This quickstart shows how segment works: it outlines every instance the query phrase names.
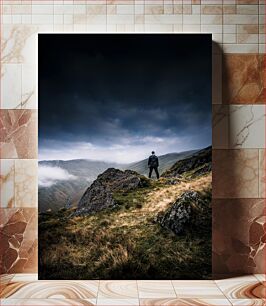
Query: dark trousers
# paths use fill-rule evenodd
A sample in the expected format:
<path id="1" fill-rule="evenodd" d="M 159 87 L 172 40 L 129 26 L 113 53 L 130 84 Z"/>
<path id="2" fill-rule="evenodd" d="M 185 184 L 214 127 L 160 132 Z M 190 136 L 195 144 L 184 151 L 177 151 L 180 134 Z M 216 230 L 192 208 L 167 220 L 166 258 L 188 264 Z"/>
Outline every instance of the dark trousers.
<path id="1" fill-rule="evenodd" d="M 152 167 L 152 166 L 148 169 L 150 169 L 149 172 L 149 178 L 151 178 L 152 172 L 154 170 L 156 174 L 158 180 L 159 178 L 159 176 L 158 167 Z"/>

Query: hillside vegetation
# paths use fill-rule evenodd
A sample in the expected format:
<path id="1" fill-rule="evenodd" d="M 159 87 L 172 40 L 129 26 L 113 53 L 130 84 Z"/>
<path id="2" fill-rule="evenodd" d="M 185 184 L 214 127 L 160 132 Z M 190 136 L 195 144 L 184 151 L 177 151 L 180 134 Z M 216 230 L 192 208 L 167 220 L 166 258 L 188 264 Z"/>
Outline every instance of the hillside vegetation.
<path id="1" fill-rule="evenodd" d="M 171 176 L 169 171 L 158 180 L 150 180 L 145 178 L 133 172 L 128 172 L 125 180 L 125 172 L 113 169 L 106 171 L 97 182 L 86 191 L 87 195 L 77 209 L 62 209 L 56 212 L 47 212 L 39 215 L 39 278 L 44 279 L 207 279 L 211 276 L 211 158 L 204 158 L 200 163 L 196 162 L 194 168 L 180 174 L 176 172 L 177 168 L 173 166 L 175 171 Z M 108 207 L 102 207 L 98 210 L 86 210 L 95 203 L 93 195 L 100 185 L 100 192 L 105 192 L 103 198 L 110 193 L 111 200 Z M 179 162 L 179 167 L 185 167 L 186 159 L 183 164 Z M 205 150 L 206 155 L 212 154 L 210 150 Z M 108 178 L 110 172 L 115 179 Z M 116 176 L 121 180 L 119 184 Z M 197 197 L 191 197 L 194 193 Z"/>

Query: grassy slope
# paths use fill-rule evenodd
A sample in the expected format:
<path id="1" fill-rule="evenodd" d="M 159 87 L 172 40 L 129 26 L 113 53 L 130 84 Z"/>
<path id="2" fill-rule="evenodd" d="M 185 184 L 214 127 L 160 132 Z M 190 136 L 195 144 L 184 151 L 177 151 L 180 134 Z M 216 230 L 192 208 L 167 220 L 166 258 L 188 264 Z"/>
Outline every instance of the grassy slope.
<path id="1" fill-rule="evenodd" d="M 152 182 L 152 186 L 125 193 L 121 192 L 114 194 L 120 206 L 113 210 L 105 211 L 86 217 L 67 218 L 69 211 L 60 211 L 56 213 L 39 215 L 39 252 L 40 256 L 39 276 L 43 279 L 151 279 L 180 279 L 209 278 L 211 271 L 211 215 L 202 217 L 207 219 L 207 224 L 205 228 L 199 229 L 191 228 L 181 235 L 176 236 L 153 221 L 158 212 L 166 210 L 182 192 L 189 189 L 201 191 L 207 198 L 211 199 L 211 174 L 189 181 L 184 180 L 177 185 L 166 185 L 167 179 L 162 179 Z"/>

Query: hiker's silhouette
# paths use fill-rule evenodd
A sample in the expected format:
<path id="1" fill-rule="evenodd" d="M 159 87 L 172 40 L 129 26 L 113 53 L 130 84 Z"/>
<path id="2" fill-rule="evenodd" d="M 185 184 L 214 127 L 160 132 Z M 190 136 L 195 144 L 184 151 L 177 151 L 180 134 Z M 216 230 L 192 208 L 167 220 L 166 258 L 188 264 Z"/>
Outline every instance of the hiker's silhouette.
<path id="1" fill-rule="evenodd" d="M 158 180 L 159 178 L 159 171 L 158 173 L 159 161 L 157 156 L 156 156 L 154 151 L 151 151 L 152 155 L 150 156 L 148 160 L 149 173 L 149 177 L 150 179 L 153 171 L 154 170 L 155 172 Z"/>

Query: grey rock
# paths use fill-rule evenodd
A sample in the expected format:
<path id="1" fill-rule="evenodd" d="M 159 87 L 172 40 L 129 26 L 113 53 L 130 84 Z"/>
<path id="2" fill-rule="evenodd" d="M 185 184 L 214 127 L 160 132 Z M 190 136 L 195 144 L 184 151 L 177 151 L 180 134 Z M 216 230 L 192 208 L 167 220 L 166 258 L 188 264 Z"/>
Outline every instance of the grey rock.
<path id="1" fill-rule="evenodd" d="M 120 190 L 127 191 L 135 189 L 141 187 L 146 187 L 149 183 L 148 179 L 131 170 L 122 171 L 118 169 L 113 168 L 109 168 L 104 172 L 97 177 L 97 178 L 92 184 L 86 191 L 80 200 L 78 204 L 78 208 L 74 214 L 76 216 L 78 215 L 89 214 L 101 211 L 108 208 L 113 208 L 118 206 L 113 197 L 113 193 Z"/>
<path id="2" fill-rule="evenodd" d="M 163 227 L 170 230 L 176 234 L 183 232 L 188 224 L 193 225 L 200 226 L 202 222 L 208 222 L 202 215 L 209 215 L 211 211 L 206 211 L 210 209 L 209 203 L 210 204 L 208 200 L 202 198 L 202 196 L 198 192 L 194 191 L 187 191 L 182 194 L 170 208 L 163 214 L 158 215 L 155 220 L 157 222 Z"/>

